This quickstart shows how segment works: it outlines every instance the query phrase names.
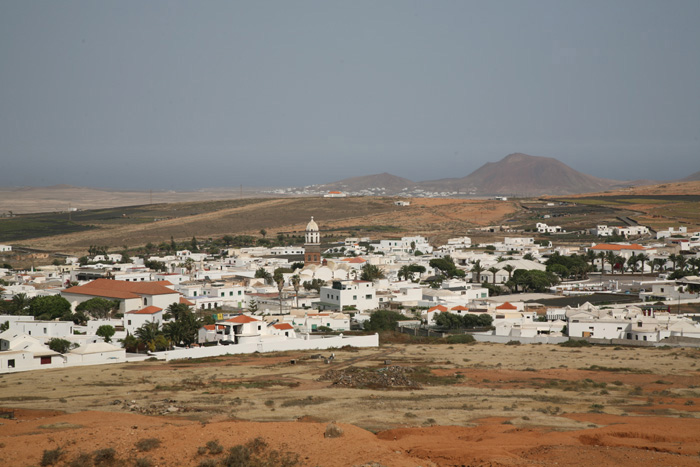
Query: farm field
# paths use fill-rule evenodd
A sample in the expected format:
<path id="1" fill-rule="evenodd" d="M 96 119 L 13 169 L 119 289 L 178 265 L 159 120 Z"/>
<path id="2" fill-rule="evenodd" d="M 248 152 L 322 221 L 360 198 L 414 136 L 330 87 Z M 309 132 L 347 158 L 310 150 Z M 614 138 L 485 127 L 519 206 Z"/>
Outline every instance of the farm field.
<path id="1" fill-rule="evenodd" d="M 205 448 L 214 441 L 227 449 L 261 437 L 269 449 L 298 456 L 298 465 L 316 466 L 381 465 L 387 466 L 518 465 L 579 465 L 584 457 L 589 465 L 696 465 L 700 464 L 700 349 L 601 347 L 575 348 L 541 345 L 393 343 L 374 349 L 338 349 L 331 364 L 309 352 L 275 353 L 168 362 L 148 362 L 53 370 L 4 375 L 0 379 L 0 407 L 16 409 L 17 420 L 0 421 L 0 462 L 6 465 L 38 465 L 45 450 L 60 449 L 64 465 L 79 454 L 112 448 L 119 459 L 150 459 L 154 465 L 199 465 L 203 460 L 221 458 Z M 337 437 L 323 437 L 331 421 L 343 432 Z M 139 441 L 146 439 L 154 446 L 145 451 Z"/>
<path id="2" fill-rule="evenodd" d="M 377 238 L 415 234 L 421 234 L 437 240 L 465 234 L 467 229 L 497 223 L 519 209 L 516 204 L 484 200 L 442 199 L 414 199 L 409 207 L 395 206 L 393 198 L 358 197 L 354 198 L 300 198 L 266 199 L 261 198 L 125 207 L 75 213 L 66 233 L 66 214 L 37 214 L 0 219 L 0 241 L 43 251 L 84 254 L 89 245 L 97 244 L 120 250 L 125 245 L 130 248 L 169 240 L 171 236 L 178 240 L 248 234 L 256 235 L 264 227 L 272 237 L 281 232 L 302 232 L 312 215 L 322 228 L 335 235 L 359 233 Z M 41 228 L 33 229 L 31 223 L 42 222 Z M 54 222 L 54 227 L 45 225 Z"/>

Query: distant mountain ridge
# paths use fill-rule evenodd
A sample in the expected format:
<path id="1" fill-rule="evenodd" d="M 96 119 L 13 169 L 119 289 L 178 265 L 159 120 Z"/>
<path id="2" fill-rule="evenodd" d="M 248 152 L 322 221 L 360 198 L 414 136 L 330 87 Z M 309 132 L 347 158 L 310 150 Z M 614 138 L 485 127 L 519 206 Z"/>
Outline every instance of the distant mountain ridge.
<path id="1" fill-rule="evenodd" d="M 693 181 L 700 181 L 700 171 L 698 171 L 682 179 L 678 180 L 678 181 L 682 182 Z"/>
<path id="2" fill-rule="evenodd" d="M 596 177 L 577 171 L 555 158 L 535 156 L 514 152 L 497 162 L 489 162 L 465 177 L 416 182 L 387 173 L 350 178 L 317 187 L 323 189 L 356 192 L 373 189 L 383 189 L 384 194 L 397 194 L 402 191 L 411 191 L 418 190 L 431 193 L 459 193 L 480 196 L 502 195 L 511 196 L 529 196 L 577 194 L 591 192 L 597 192 L 631 186 L 645 185 L 657 182 L 647 180 L 633 181 L 621 181 Z"/>

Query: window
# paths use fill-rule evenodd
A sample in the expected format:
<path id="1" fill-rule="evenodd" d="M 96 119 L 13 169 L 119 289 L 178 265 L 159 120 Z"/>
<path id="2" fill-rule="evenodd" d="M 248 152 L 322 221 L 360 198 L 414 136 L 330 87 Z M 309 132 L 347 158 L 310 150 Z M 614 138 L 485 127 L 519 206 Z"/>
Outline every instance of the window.
<path id="1" fill-rule="evenodd" d="M 222 291 L 220 296 L 223 297 L 225 296 L 225 293 L 223 292 Z"/>
<path id="2" fill-rule="evenodd" d="M 132 323 L 132 321 L 130 320 L 128 320 L 128 325 L 131 325 Z"/>
<path id="3" fill-rule="evenodd" d="M 355 295 L 353 295 L 353 300 L 357 300 L 357 296 Z"/>
<path id="4" fill-rule="evenodd" d="M 8 362 L 8 368 L 15 368 L 15 359 L 9 359 Z"/>
<path id="5" fill-rule="evenodd" d="M 147 304 L 147 298 L 144 298 L 143 303 L 145 307 Z"/>
<path id="6" fill-rule="evenodd" d="M 367 299 L 372 299 L 372 294 L 368 294 L 364 297 Z"/>
<path id="7" fill-rule="evenodd" d="M 47 357 L 41 357 L 40 360 L 40 364 L 43 365 L 47 364 L 51 364 L 51 357 L 49 356 Z"/>
<path id="8" fill-rule="evenodd" d="M 229 296 L 233 296 L 233 291 L 230 291 L 229 294 Z"/>
<path id="9" fill-rule="evenodd" d="M 239 290 L 238 293 L 239 296 L 243 293 Z"/>

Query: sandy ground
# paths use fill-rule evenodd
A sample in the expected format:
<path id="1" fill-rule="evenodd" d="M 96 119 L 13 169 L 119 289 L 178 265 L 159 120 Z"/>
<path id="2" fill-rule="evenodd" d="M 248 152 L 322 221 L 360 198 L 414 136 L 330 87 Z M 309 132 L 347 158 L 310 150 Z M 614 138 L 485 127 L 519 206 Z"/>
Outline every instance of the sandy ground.
<path id="1" fill-rule="evenodd" d="M 16 420 L 0 420 L 0 465 L 37 465 L 45 449 L 62 448 L 66 462 L 81 453 L 112 446 L 122 459 L 150 458 L 157 465 L 198 465 L 206 456 L 197 449 L 215 439 L 227 448 L 261 436 L 273 449 L 298 453 L 304 465 L 334 466 L 573 465 L 603 465 L 700 465 L 700 352 L 696 349 L 572 348 L 538 345 L 390 345 L 374 349 L 338 349 L 334 363 L 326 364 L 308 351 L 171 362 L 150 362 L 39 371 L 0 377 L 0 407 L 19 409 Z M 380 371 L 388 364 L 402 368 L 430 370 L 420 389 L 342 387 L 318 379 L 330 369 Z M 147 452 L 138 452 L 135 443 L 143 438 L 158 438 L 162 446 Z M 345 433 L 340 438 L 324 439 L 324 431 L 330 421 L 336 421 Z"/>
<path id="2" fill-rule="evenodd" d="M 219 190 L 206 190 L 186 192 L 168 191 L 113 191 L 82 187 L 60 185 L 49 187 L 0 188 L 0 213 L 11 211 L 15 214 L 43 212 L 58 212 L 67 211 L 71 208 L 82 209 L 97 209 L 121 206 L 198 201 L 235 199 L 243 197 L 260 197 L 269 196 L 257 190 L 244 189 L 242 193 L 239 189 Z"/>

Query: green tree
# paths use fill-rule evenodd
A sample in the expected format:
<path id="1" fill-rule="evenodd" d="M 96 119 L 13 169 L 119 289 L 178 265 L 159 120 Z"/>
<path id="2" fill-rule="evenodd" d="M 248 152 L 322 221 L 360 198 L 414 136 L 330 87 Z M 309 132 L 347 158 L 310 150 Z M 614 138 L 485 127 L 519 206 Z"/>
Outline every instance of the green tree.
<path id="1" fill-rule="evenodd" d="M 506 271 L 508 273 L 509 277 L 509 282 L 512 278 L 512 274 L 515 269 L 514 265 L 508 264 L 504 266 L 503 267 L 502 269 Z"/>
<path id="2" fill-rule="evenodd" d="M 190 242 L 190 248 L 192 252 L 194 252 L 198 251 L 199 247 L 198 243 L 195 236 L 193 236 Z"/>
<path id="3" fill-rule="evenodd" d="M 408 280 L 412 276 L 409 265 L 404 265 L 398 270 L 397 275 L 397 276 L 400 281 L 403 277 L 404 280 Z"/>
<path id="4" fill-rule="evenodd" d="M 498 273 L 499 269 L 500 268 L 495 267 L 491 267 L 487 270 L 493 275 L 493 280 L 492 284 L 496 285 L 496 274 Z"/>
<path id="5" fill-rule="evenodd" d="M 298 309 L 298 295 L 300 288 L 300 277 L 297 273 L 290 278 L 290 281 L 295 292 L 295 298 L 296 306 Z"/>
<path id="6" fill-rule="evenodd" d="M 139 343 L 151 351 L 157 350 L 157 345 L 159 342 L 158 337 L 162 336 L 162 333 L 157 322 L 147 322 L 139 328 L 135 330 L 135 337 L 138 339 Z M 163 349 L 158 349 L 159 350 L 165 350 Z"/>
<path id="7" fill-rule="evenodd" d="M 484 270 L 484 268 L 481 264 L 480 260 L 476 260 L 472 265 L 472 267 L 469 271 L 473 273 L 472 280 L 472 281 L 476 282 L 480 282 L 481 278 L 480 280 L 481 275 Z"/>
<path id="8" fill-rule="evenodd" d="M 163 262 L 155 260 L 147 260 L 144 262 L 144 266 L 154 271 L 167 272 L 167 265 Z"/>
<path id="9" fill-rule="evenodd" d="M 57 338 L 53 338 L 48 340 L 47 345 L 50 349 L 57 353 L 64 354 L 70 351 L 71 349 L 79 347 L 79 344 L 73 344 L 69 341 L 65 339 Z"/>
<path id="10" fill-rule="evenodd" d="M 108 343 L 111 342 L 111 338 L 115 333 L 115 329 L 113 326 L 109 325 L 103 325 L 97 328 L 96 335 L 104 338 L 104 341 Z"/>
<path id="11" fill-rule="evenodd" d="M 29 310 L 29 306 L 31 302 L 31 298 L 30 300 L 25 293 L 20 293 L 13 296 L 10 308 L 12 312 L 11 314 L 18 315 L 24 315 L 31 314 Z"/>
<path id="12" fill-rule="evenodd" d="M 59 295 L 52 295 L 50 296 L 38 296 L 32 299 L 29 305 L 29 311 L 31 315 L 40 320 L 54 320 L 58 318 L 68 317 L 70 320 L 71 314 L 71 305 L 67 300 Z"/>
<path id="13" fill-rule="evenodd" d="M 253 298 L 249 301 L 248 306 L 248 311 L 251 311 L 249 312 L 254 313 L 258 311 L 258 306 L 257 301 Z"/>
<path id="14" fill-rule="evenodd" d="M 108 317 L 119 309 L 119 301 L 115 300 L 109 300 L 98 297 L 95 297 L 81 303 L 76 306 L 76 312 L 81 312 L 86 313 L 97 319 L 104 319 Z"/>
<path id="15" fill-rule="evenodd" d="M 188 305 L 179 303 L 173 303 L 167 308 L 167 312 L 172 316 L 172 321 L 163 325 L 163 334 L 172 343 L 176 345 L 181 345 L 188 346 L 197 342 L 198 336 L 198 332 L 202 325 L 202 320 L 196 316 Z"/>
<path id="16" fill-rule="evenodd" d="M 10 323 L 9 321 L 5 321 L 4 323 L 0 324 L 0 333 L 1 333 L 9 329 Z"/>
<path id="17" fill-rule="evenodd" d="M 263 238 L 266 238 L 267 233 L 266 229 L 262 228 L 259 232 Z"/>
<path id="18" fill-rule="evenodd" d="M 361 280 L 368 281 L 373 281 L 377 279 L 381 279 L 385 278 L 384 271 L 380 268 L 378 266 L 367 263 L 362 267 L 361 277 L 360 275 Z"/>
<path id="19" fill-rule="evenodd" d="M 464 271 L 456 267 L 452 259 L 449 255 L 442 258 L 436 258 L 429 261 L 429 266 L 440 271 L 442 276 L 443 275 L 448 278 L 459 277 L 463 277 L 466 275 Z"/>
<path id="20" fill-rule="evenodd" d="M 324 281 L 320 279 L 316 278 L 309 281 L 305 281 L 302 285 L 306 291 L 315 290 L 316 292 L 320 292 L 320 288 L 325 285 L 325 281 Z"/>
<path id="21" fill-rule="evenodd" d="M 284 277 L 284 272 L 279 268 L 274 271 L 273 278 L 278 290 L 278 296 L 280 312 L 280 316 L 283 313 L 282 292 L 284 287 L 285 282 Z"/>
<path id="22" fill-rule="evenodd" d="M 265 268 L 261 267 L 257 269 L 254 277 L 264 279 L 265 284 L 269 285 L 273 284 L 274 280 L 273 275 L 268 272 Z"/>
<path id="23" fill-rule="evenodd" d="M 372 312 L 369 320 L 364 322 L 364 329 L 371 332 L 388 331 L 395 330 L 398 322 L 400 321 L 410 319 L 399 313 L 391 310 L 377 310 Z"/>

